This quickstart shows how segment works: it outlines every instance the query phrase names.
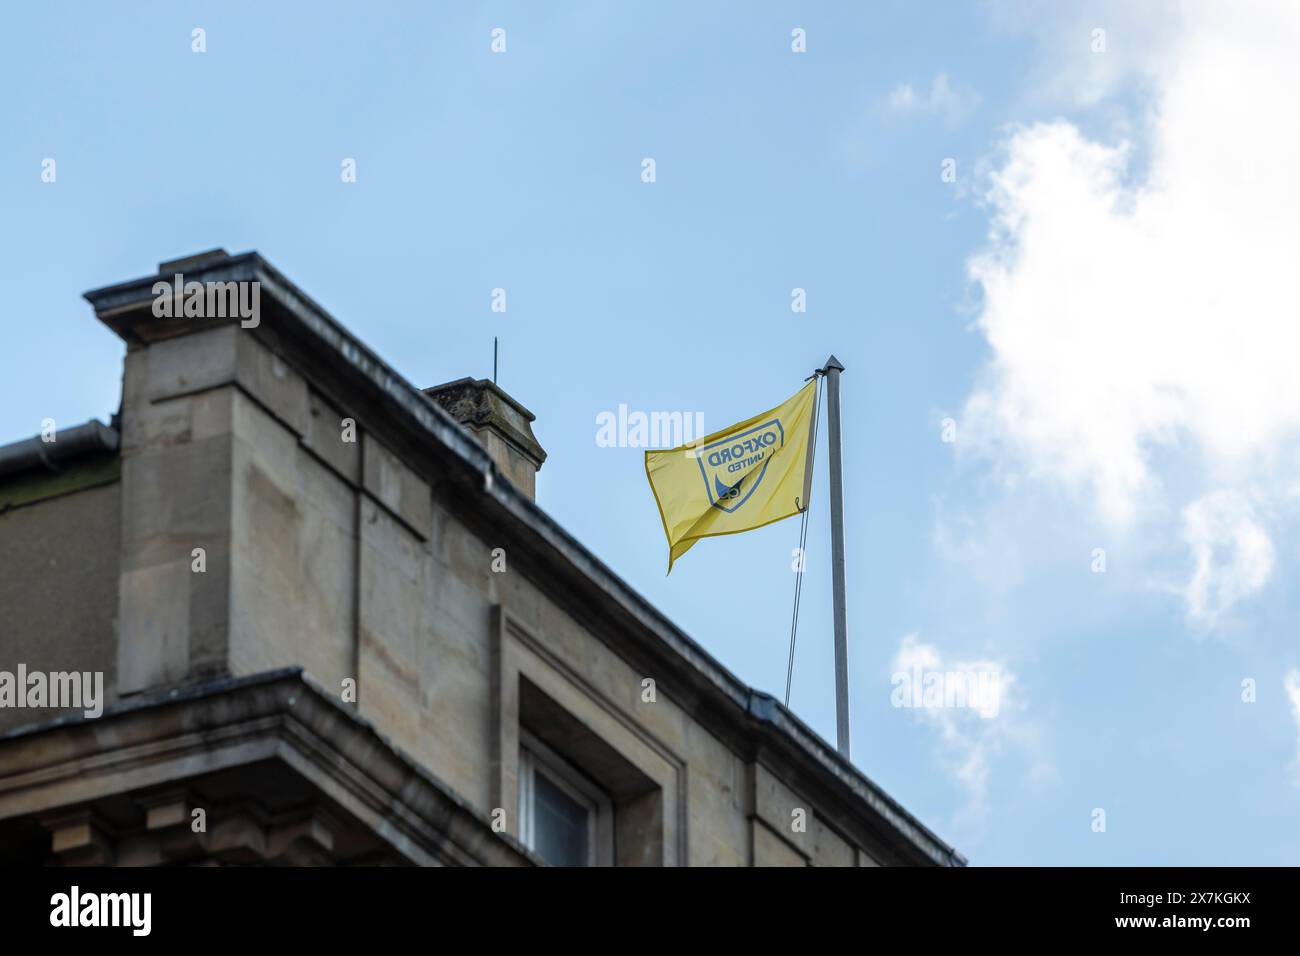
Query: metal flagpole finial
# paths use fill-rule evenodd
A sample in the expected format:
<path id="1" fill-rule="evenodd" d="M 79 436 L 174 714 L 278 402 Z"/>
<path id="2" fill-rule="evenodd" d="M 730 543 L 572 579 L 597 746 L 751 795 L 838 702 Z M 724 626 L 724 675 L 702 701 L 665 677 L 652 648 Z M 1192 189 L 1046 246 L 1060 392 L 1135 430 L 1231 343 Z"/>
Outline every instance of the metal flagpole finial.
<path id="1" fill-rule="evenodd" d="M 840 372 L 844 371 L 845 367 L 840 363 L 836 357 L 832 354 L 823 367 L 815 369 L 813 373 L 804 379 L 805 382 L 817 377 L 826 377 L 832 370 Z"/>

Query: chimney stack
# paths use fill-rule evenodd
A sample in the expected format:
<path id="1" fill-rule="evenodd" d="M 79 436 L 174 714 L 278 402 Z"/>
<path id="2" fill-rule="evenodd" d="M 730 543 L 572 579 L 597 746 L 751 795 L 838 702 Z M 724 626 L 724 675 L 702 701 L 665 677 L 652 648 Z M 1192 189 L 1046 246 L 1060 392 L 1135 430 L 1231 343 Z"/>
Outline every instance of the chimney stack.
<path id="1" fill-rule="evenodd" d="M 532 500 L 536 498 L 535 485 L 536 474 L 547 457 L 534 435 L 530 424 L 536 419 L 532 413 L 491 381 L 467 377 L 449 383 L 424 389 L 424 393 L 436 401 L 473 434 L 485 448 L 501 472 Z"/>

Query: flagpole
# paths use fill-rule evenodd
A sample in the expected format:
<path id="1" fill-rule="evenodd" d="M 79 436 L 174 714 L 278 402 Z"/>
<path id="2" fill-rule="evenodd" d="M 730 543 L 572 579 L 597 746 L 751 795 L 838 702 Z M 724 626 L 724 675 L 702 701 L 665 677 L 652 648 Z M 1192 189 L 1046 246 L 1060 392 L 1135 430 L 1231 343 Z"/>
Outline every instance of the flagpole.
<path id="1" fill-rule="evenodd" d="M 845 369 L 832 354 L 824 367 L 827 383 L 829 472 L 831 522 L 836 707 L 837 717 L 837 749 L 846 759 L 850 759 L 850 732 L 848 704 L 847 641 L 842 460 L 841 454 L 840 373 Z"/>

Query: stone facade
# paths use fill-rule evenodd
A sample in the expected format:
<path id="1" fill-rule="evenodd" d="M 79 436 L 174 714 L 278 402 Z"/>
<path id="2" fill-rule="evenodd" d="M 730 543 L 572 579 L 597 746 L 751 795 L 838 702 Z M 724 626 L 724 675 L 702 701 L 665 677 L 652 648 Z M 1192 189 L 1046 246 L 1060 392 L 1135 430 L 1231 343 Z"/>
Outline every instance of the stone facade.
<path id="1" fill-rule="evenodd" d="M 0 669 L 102 671 L 106 710 L 93 719 L 61 711 L 0 708 L 0 862 L 395 864 L 527 865 L 542 862 L 520 840 L 521 747 L 526 739 L 560 756 L 605 796 L 609 861 L 621 865 L 962 865 L 963 860 L 770 697 L 744 686 L 558 526 L 535 503 L 534 475 L 545 458 L 526 409 L 490 383 L 467 379 L 423 392 L 402 379 L 260 257 L 215 253 L 171 264 L 153 276 L 87 294 L 97 316 L 126 342 L 119 449 L 48 467 L 0 464 Z M 261 321 L 172 319 L 153 315 L 153 284 L 176 270 L 198 282 L 259 282 Z"/>

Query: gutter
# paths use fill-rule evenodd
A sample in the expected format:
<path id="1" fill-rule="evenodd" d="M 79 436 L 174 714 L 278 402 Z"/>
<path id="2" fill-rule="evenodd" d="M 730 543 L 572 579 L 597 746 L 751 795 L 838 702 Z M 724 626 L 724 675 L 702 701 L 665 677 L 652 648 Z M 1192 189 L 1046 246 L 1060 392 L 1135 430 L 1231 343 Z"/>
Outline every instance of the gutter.
<path id="1" fill-rule="evenodd" d="M 0 478 L 39 468 L 56 473 L 61 472 L 67 464 L 77 459 L 99 454 L 115 452 L 119 446 L 119 433 L 95 419 L 84 424 L 56 432 L 54 441 L 45 442 L 39 436 L 0 447 Z"/>

